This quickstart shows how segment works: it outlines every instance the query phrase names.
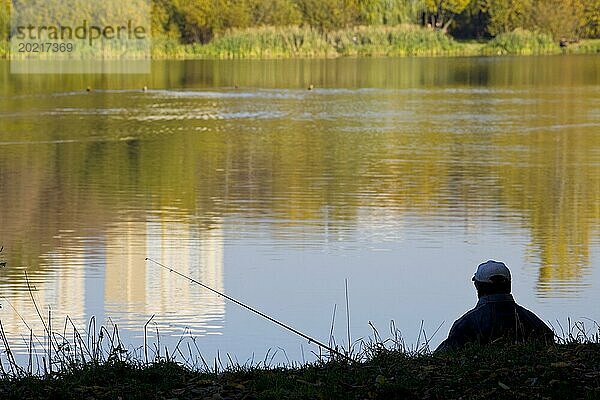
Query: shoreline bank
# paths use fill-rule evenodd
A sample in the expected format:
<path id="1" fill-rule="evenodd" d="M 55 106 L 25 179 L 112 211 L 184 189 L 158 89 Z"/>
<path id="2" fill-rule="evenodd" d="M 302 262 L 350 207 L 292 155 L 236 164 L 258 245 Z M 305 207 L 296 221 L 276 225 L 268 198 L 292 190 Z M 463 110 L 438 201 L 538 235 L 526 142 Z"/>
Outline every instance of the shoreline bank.
<path id="1" fill-rule="evenodd" d="M 475 346 L 463 350 L 439 354 L 424 353 L 412 354 L 380 347 L 375 349 L 371 357 L 366 362 L 352 363 L 339 361 L 321 362 L 294 367 L 234 366 L 223 372 L 196 371 L 167 360 L 147 365 L 137 362 L 109 361 L 102 364 L 91 363 L 81 366 L 73 366 L 69 371 L 41 377 L 0 378 L 0 396 L 5 399 L 18 398 L 68 398 L 83 396 L 99 399 L 117 398 L 140 399 L 156 398 L 267 399 L 377 399 L 416 398 L 424 399 L 493 398 L 503 399 L 526 398 L 600 398 L 600 343 L 571 343 L 546 347 L 530 344 Z"/>
<path id="2" fill-rule="evenodd" d="M 206 44 L 181 44 L 178 40 L 158 37 L 152 40 L 152 60 L 233 59 L 279 59 L 312 58 L 369 57 L 448 57 L 522 55 L 593 54 L 600 54 L 600 39 L 582 39 L 574 43 L 561 44 L 546 34 L 519 29 L 499 35 L 487 41 L 467 40 L 458 40 L 440 31 L 411 25 L 398 26 L 363 26 L 328 32 L 323 32 L 312 28 L 290 27 L 266 27 L 231 30 L 215 38 Z M 4 40 L 0 42 L 0 59 L 9 57 L 9 42 Z"/>

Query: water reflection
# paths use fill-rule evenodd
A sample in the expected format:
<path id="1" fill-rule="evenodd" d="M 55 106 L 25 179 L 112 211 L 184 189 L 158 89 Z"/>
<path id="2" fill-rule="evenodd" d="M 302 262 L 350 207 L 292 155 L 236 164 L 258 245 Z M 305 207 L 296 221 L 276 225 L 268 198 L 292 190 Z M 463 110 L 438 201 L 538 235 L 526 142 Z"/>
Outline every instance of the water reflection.
<path id="1" fill-rule="evenodd" d="M 307 269 L 361 277 L 375 288 L 381 280 L 402 281 L 421 279 L 419 267 L 432 254 L 441 254 L 445 262 L 430 265 L 442 281 L 454 280 L 460 265 L 471 265 L 500 253 L 519 261 L 524 282 L 531 275 L 532 299 L 585 299 L 586 289 L 599 284 L 592 279 L 599 244 L 600 198 L 600 78 L 597 57 L 515 58 L 511 59 L 353 60 L 265 62 L 181 62 L 155 65 L 148 93 L 141 93 L 141 77 L 96 76 L 92 94 L 77 89 L 89 85 L 85 76 L 14 78 L 0 68 L 0 240 L 8 266 L 0 272 L 0 289 L 27 322 L 40 329 L 22 274 L 27 268 L 41 309 L 51 308 L 84 324 L 91 315 L 118 320 L 120 325 L 139 329 L 153 313 L 166 333 L 189 326 L 198 334 L 227 333 L 240 319 L 217 297 L 203 292 L 144 262 L 145 257 L 153 257 L 219 290 L 231 289 L 275 308 L 286 303 L 270 295 L 306 278 L 288 277 Z M 0 313 L 6 330 L 22 333 L 23 323 L 16 312 L 6 305 Z M 445 318 L 425 299 L 406 319 Z M 308 293 L 310 308 L 317 309 L 331 301 L 322 290 Z M 369 309 L 361 320 L 388 317 L 390 312 Z M 406 288 L 414 299 L 423 295 L 417 286 Z M 396 296 L 393 288 L 382 289 L 378 295 Z M 317 87 L 309 92 L 304 89 L 310 81 Z M 457 300 L 453 307 L 463 311 L 464 304 Z M 462 250 L 448 256 L 448 247 Z"/>
<path id="2" fill-rule="evenodd" d="M 81 330 L 93 315 L 101 322 L 108 318 L 118 322 L 121 327 L 139 331 L 152 314 L 160 314 L 158 326 L 163 333 L 181 332 L 184 325 L 191 334 L 220 333 L 225 311 L 223 298 L 197 290 L 168 271 L 147 265 L 145 256 L 159 259 L 181 272 L 193 277 L 219 291 L 223 291 L 223 235 L 220 221 L 216 218 L 209 229 L 176 221 L 169 212 L 156 216 L 149 216 L 145 222 L 138 217 L 112 222 L 99 237 L 78 237 L 74 231 L 62 232 L 57 237 L 61 242 L 57 247 L 39 256 L 38 268 L 29 271 L 29 286 L 22 270 L 12 268 L 15 275 L 12 282 L 5 280 L 3 293 L 7 304 L 2 313 L 2 321 L 8 332 L 19 332 L 27 328 L 41 334 L 44 330 L 38 310 L 47 318 L 48 308 L 53 310 L 53 320 L 62 323 L 67 315 Z M 11 289 L 15 292 L 9 295 L 5 289 Z"/>
<path id="3" fill-rule="evenodd" d="M 184 274 L 192 277 L 219 291 L 223 291 L 223 240 L 221 224 L 218 220 L 208 229 L 199 230 L 193 225 L 163 218 L 149 217 L 146 223 L 136 220 L 113 224 L 107 231 L 106 236 L 105 284 L 103 301 L 106 315 L 119 316 L 122 312 L 139 318 L 127 318 L 127 324 L 132 327 L 141 326 L 145 323 L 144 317 L 155 313 L 163 316 L 161 329 L 168 333 L 172 328 L 171 324 L 177 325 L 179 320 L 194 321 L 192 333 L 205 333 L 211 329 L 218 329 L 224 316 L 224 299 L 198 290 L 168 271 L 146 263 L 145 257 L 160 260 Z"/>

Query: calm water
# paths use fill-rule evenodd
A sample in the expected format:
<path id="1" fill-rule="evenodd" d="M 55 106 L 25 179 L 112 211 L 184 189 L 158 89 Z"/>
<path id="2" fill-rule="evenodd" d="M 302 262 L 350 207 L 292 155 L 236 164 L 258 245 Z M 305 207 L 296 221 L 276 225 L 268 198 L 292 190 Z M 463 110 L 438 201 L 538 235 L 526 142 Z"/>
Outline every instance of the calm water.
<path id="1" fill-rule="evenodd" d="M 431 343 L 436 346 L 446 335 L 452 322 L 477 301 L 470 279 L 477 264 L 491 258 L 505 261 L 512 268 L 516 300 L 554 324 L 584 317 L 599 321 L 600 287 L 600 56 L 521 58 L 351 59 L 320 61 L 208 61 L 154 63 L 151 76 L 10 75 L 8 63 L 0 64 L 0 238 L 6 267 L 0 270 L 1 322 L 16 351 L 26 351 L 27 324 L 44 336 L 23 275 L 27 270 L 38 306 L 45 315 L 51 306 L 54 326 L 61 326 L 67 314 L 82 328 L 93 315 L 101 322 L 116 322 L 127 345 L 140 347 L 144 323 L 155 313 L 149 327 L 160 332 L 162 345 L 173 346 L 182 334 L 194 336 L 206 359 L 229 352 L 243 362 L 254 354 L 260 360 L 269 349 L 284 348 L 290 360 L 310 359 L 314 346 L 146 261 L 150 256 L 248 303 L 326 342 L 334 309 L 337 305 L 334 334 L 338 343 L 346 345 L 344 280 L 348 278 L 352 340 L 371 335 L 370 320 L 386 338 L 392 319 L 410 344 L 416 341 L 422 319 L 428 335 L 444 323 Z M 274 361 L 286 361 L 281 351 Z"/>

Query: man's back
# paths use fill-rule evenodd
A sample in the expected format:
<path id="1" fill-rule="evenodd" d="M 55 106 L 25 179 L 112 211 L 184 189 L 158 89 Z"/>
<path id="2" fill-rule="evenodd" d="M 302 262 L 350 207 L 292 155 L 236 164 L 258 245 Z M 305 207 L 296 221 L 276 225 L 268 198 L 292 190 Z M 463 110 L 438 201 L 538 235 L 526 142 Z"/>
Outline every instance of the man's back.
<path id="1" fill-rule="evenodd" d="M 541 340 L 549 343 L 554 341 L 554 335 L 551 329 L 533 313 L 515 303 L 511 294 L 493 294 L 480 297 L 476 307 L 468 312 L 454 323 L 446 340 L 436 350 L 444 350 L 462 347 L 468 343 L 486 344 L 499 339 L 514 341 L 524 341 Z"/>

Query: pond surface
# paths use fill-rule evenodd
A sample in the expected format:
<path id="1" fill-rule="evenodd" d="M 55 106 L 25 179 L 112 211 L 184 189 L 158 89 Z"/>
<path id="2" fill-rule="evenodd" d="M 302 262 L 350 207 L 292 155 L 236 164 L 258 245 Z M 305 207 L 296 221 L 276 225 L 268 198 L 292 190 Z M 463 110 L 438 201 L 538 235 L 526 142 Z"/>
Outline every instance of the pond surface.
<path id="1" fill-rule="evenodd" d="M 93 315 L 99 323 L 119 325 L 122 340 L 131 348 L 141 347 L 144 326 L 151 316 L 151 339 L 173 348 L 182 335 L 192 336 L 206 360 L 228 353 L 241 362 L 279 350 L 274 362 L 313 360 L 317 347 L 144 259 L 148 256 L 328 343 L 335 308 L 334 336 L 337 344 L 347 346 L 345 283 L 348 279 L 351 341 L 372 335 L 371 321 L 383 338 L 389 337 L 391 320 L 409 345 L 417 341 L 421 324 L 429 337 L 442 324 L 430 344 L 435 347 L 446 335 L 453 321 L 477 302 L 471 279 L 476 265 L 490 258 L 504 261 L 512 268 L 514 298 L 560 330 L 574 320 L 600 321 L 600 111 L 600 56 L 548 56 L 536 57 L 154 62 L 151 75 L 10 75 L 8 62 L 0 63 L 0 241 L 5 267 L 0 270 L 0 320 L 15 353 L 27 353 L 29 326 L 43 339 L 43 327 L 31 298 L 24 272 L 43 316 L 51 307 L 53 326 L 61 332 L 66 314 L 83 330 Z"/>

